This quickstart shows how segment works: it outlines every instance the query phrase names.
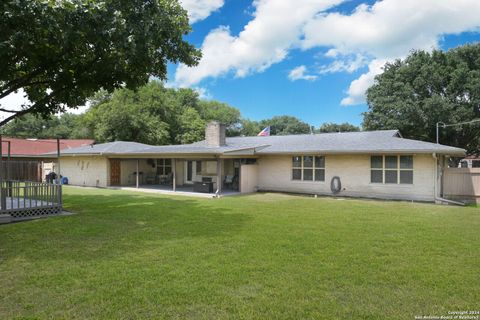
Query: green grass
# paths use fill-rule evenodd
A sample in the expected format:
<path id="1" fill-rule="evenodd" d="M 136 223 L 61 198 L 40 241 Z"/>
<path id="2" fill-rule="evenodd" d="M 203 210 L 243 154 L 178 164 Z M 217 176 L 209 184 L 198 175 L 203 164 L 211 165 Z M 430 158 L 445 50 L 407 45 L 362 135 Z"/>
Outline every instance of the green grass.
<path id="1" fill-rule="evenodd" d="M 203 199 L 66 187 L 64 191 L 65 208 L 79 214 L 0 226 L 0 318 L 49 318 L 84 319 L 88 318 L 253 319 L 414 319 L 414 315 L 444 315 L 451 311 L 480 309 L 480 208 L 471 207 L 438 206 L 427 204 L 301 197 L 276 194 L 259 194 L 218 199 Z"/>

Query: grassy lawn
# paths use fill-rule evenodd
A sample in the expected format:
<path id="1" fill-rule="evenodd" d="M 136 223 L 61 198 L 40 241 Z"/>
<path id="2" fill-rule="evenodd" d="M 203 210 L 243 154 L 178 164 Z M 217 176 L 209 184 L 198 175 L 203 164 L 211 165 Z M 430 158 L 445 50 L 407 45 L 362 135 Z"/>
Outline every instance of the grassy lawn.
<path id="1" fill-rule="evenodd" d="M 480 209 L 473 207 L 436 206 L 427 204 L 354 200 L 319 199 L 275 194 L 265 194 L 217 199 L 205 199 L 161 196 L 121 191 L 71 188 L 64 188 L 65 208 L 79 214 L 0 226 L 0 319 L 18 318 L 60 318 L 75 319 L 96 318 L 253 319 L 414 319 L 415 315 L 446 315 L 448 311 L 480 310 Z"/>

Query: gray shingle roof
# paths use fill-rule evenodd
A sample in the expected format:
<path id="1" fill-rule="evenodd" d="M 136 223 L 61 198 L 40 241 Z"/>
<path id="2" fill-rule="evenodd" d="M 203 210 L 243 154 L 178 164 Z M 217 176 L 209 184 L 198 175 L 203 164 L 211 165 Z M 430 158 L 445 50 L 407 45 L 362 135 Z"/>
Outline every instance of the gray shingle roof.
<path id="1" fill-rule="evenodd" d="M 98 154 L 111 154 L 134 153 L 140 151 L 146 148 L 153 147 L 150 145 L 134 142 L 118 141 L 114 141 L 116 142 L 111 142 L 99 144 L 96 144 L 63 150 L 61 150 L 61 154 Z"/>
<path id="2" fill-rule="evenodd" d="M 257 152 L 261 154 L 294 153 L 304 152 L 337 153 L 377 153 L 394 152 L 437 153 L 464 154 L 465 150 L 448 146 L 432 143 L 402 138 L 397 130 L 382 130 L 380 131 L 346 132 L 344 133 L 331 133 L 296 135 L 261 137 L 240 137 L 227 139 L 227 144 L 245 144 L 249 143 L 256 144 L 263 143 L 270 146 Z"/>
<path id="3" fill-rule="evenodd" d="M 121 142 L 121 141 L 71 149 L 62 151 L 62 154 L 103 154 L 108 155 L 133 154 L 168 154 L 172 155 L 189 154 L 200 154 L 217 155 L 233 153 L 258 154 L 287 154 L 310 153 L 390 153 L 437 153 L 455 155 L 463 155 L 465 150 L 448 146 L 415 140 L 401 138 L 397 130 L 385 130 L 381 131 L 369 131 L 357 132 L 312 134 L 260 137 L 236 137 L 226 138 L 226 146 L 216 147 L 208 146 L 205 141 L 182 145 L 153 146 L 132 142 Z"/>

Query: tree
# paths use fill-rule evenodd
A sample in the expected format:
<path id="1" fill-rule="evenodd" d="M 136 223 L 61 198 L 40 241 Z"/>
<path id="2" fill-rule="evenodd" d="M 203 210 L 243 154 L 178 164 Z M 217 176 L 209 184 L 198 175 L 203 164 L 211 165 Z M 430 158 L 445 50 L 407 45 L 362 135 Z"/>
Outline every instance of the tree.
<path id="1" fill-rule="evenodd" d="M 212 100 L 200 100 L 196 108 L 198 111 L 201 118 L 208 122 L 214 120 L 226 125 L 226 132 L 227 136 L 231 136 L 236 135 L 238 131 L 237 129 L 240 122 L 240 112 L 239 110 L 228 105 L 227 104 Z"/>
<path id="2" fill-rule="evenodd" d="M 68 113 L 66 113 L 59 117 L 52 116 L 44 118 L 29 114 L 18 118 L 2 127 L 1 134 L 6 136 L 32 138 L 61 138 L 63 139 L 88 138 L 92 137 L 82 124 L 82 116 Z"/>
<path id="3" fill-rule="evenodd" d="M 199 99 L 198 93 L 191 89 L 181 89 L 165 88 L 161 82 L 151 81 L 146 85 L 139 88 L 135 91 L 127 89 L 118 89 L 108 98 L 96 97 L 91 107 L 82 118 L 83 125 L 93 136 L 97 142 L 105 142 L 118 140 L 133 141 L 157 145 L 190 143 L 203 139 L 206 122 L 215 120 L 235 126 L 240 114 L 238 110 L 226 104 L 215 101 L 203 101 Z"/>
<path id="4" fill-rule="evenodd" d="M 167 62 L 180 62 L 190 66 L 196 65 L 202 54 L 182 38 L 191 30 L 188 22 L 187 13 L 179 4 L 177 0 L 133 0 L 129 1 L 101 0 L 96 1 L 70 0 L 49 1 L 45 0 L 7 0 L 0 2 L 0 99 L 14 92 L 23 91 L 30 102 L 23 106 L 21 110 L 15 110 L 10 106 L 0 106 L 0 111 L 11 114 L 0 122 L 0 126 L 19 116 L 30 113 L 46 116 L 82 105 L 86 99 L 101 89 L 111 92 L 116 88 L 124 87 L 134 89 L 148 82 L 151 77 L 166 79 Z"/>
<path id="5" fill-rule="evenodd" d="M 356 126 L 346 122 L 341 124 L 333 123 L 324 123 L 316 130 L 315 131 L 319 133 L 340 132 L 356 132 L 360 131 L 360 128 Z"/>
<path id="6" fill-rule="evenodd" d="M 364 115 L 363 127 L 368 130 L 387 129 L 399 129 L 404 137 L 435 142 L 436 138 L 436 122 L 453 123 L 467 121 L 480 117 L 480 44 L 461 46 L 447 51 L 435 50 L 431 53 L 420 51 L 414 51 L 404 60 L 397 60 L 391 63 L 387 63 L 382 74 L 376 76 L 374 85 L 367 90 L 367 101 L 369 109 Z M 480 124 L 441 129 L 440 143 L 464 148 L 471 153 L 478 153 L 480 149 Z"/>
<path id="7" fill-rule="evenodd" d="M 271 129 L 271 135 L 280 135 L 299 134 L 303 134 L 310 133 L 311 127 L 309 124 L 302 121 L 295 117 L 291 116 L 284 115 L 282 116 L 276 116 L 270 119 L 260 121 L 260 125 L 261 129 L 270 125 Z"/>
<path id="8" fill-rule="evenodd" d="M 241 119 L 240 121 L 240 125 L 237 129 L 236 135 L 247 136 L 255 136 L 263 129 L 258 121 L 255 121 L 247 119 Z"/>
<path id="9" fill-rule="evenodd" d="M 173 106 L 165 100 L 168 98 L 160 92 L 153 90 L 153 86 L 160 90 L 164 90 L 163 86 L 153 83 L 143 87 L 136 91 L 125 89 L 116 90 L 110 99 L 99 104 L 92 106 L 85 115 L 85 124 L 92 131 L 97 142 L 106 142 L 119 140 L 126 141 L 134 141 L 149 144 L 171 144 L 170 126 L 168 122 L 169 117 L 174 117 Z"/>

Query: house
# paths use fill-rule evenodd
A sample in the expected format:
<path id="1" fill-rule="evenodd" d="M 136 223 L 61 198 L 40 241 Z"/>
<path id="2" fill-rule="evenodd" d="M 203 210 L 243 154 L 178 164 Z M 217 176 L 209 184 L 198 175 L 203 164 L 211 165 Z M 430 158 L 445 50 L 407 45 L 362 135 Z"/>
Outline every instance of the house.
<path id="1" fill-rule="evenodd" d="M 57 145 L 57 139 L 28 139 L 8 137 L 1 137 L 2 155 L 2 161 L 10 160 L 10 164 L 7 171 L 5 167 L 2 173 L 4 178 L 8 176 L 12 179 L 21 180 L 41 181 L 49 172 L 56 171 Z M 60 150 L 76 148 L 93 144 L 95 140 L 87 139 L 60 139 L 59 144 Z"/>
<path id="2" fill-rule="evenodd" d="M 472 156 L 468 156 L 461 160 L 460 159 L 459 166 L 461 168 L 480 168 L 480 157 L 476 155 L 470 155 Z"/>
<path id="3" fill-rule="evenodd" d="M 110 187 L 128 187 L 166 189 L 173 191 L 192 191 L 211 192 L 219 194 L 233 192 L 248 193 L 258 191 L 275 191 L 325 195 L 334 194 L 342 196 L 429 201 L 434 201 L 441 196 L 441 176 L 449 156 L 465 156 L 465 150 L 443 145 L 402 138 L 399 131 L 393 130 L 258 137 L 225 137 L 225 126 L 213 121 L 206 126 L 206 140 L 184 145 L 155 146 L 120 141 L 62 150 L 61 155 L 61 174 L 69 178 L 71 184 L 85 186 Z"/>
<path id="4" fill-rule="evenodd" d="M 8 146 L 10 143 L 10 157 L 19 160 L 27 160 L 31 161 L 38 160 L 50 160 L 56 157 L 56 153 L 52 154 L 57 150 L 57 139 L 29 139 L 6 137 L 2 137 L 2 153 L 5 160 L 8 156 Z M 75 148 L 83 146 L 87 146 L 93 144 L 95 140 L 87 139 L 60 139 L 60 150 Z"/>

